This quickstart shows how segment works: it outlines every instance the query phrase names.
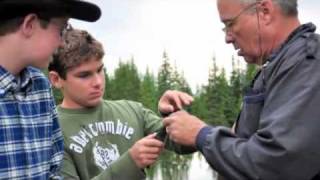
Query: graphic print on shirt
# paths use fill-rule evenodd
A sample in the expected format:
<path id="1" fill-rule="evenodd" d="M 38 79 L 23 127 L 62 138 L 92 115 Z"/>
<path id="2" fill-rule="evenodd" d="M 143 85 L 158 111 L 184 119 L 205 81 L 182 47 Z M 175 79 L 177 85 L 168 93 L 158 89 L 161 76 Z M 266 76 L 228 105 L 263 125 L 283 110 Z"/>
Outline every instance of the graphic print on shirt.
<path id="1" fill-rule="evenodd" d="M 116 121 L 104 121 L 99 122 L 91 123 L 82 127 L 76 134 L 69 137 L 71 142 L 69 146 L 69 149 L 75 152 L 80 154 L 83 153 L 84 149 L 91 140 L 95 137 L 96 137 L 109 134 L 114 135 L 120 136 L 128 140 L 131 140 L 133 133 L 134 135 L 135 129 L 132 127 L 128 126 L 128 122 L 122 123 L 119 119 Z"/>
<path id="2" fill-rule="evenodd" d="M 98 142 L 96 142 L 94 147 L 93 148 L 93 152 L 95 163 L 96 165 L 104 170 L 108 168 L 112 162 L 116 161 L 120 156 L 117 146 L 118 145 L 113 144 L 109 144 L 109 148 L 104 148 L 100 146 L 99 146 Z"/>

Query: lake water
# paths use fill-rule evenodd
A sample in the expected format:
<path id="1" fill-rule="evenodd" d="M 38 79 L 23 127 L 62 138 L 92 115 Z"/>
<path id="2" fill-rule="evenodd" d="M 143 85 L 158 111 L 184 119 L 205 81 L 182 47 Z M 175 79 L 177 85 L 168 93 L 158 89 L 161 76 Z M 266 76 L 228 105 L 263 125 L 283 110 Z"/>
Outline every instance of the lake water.
<path id="1" fill-rule="evenodd" d="M 198 153 L 195 153 L 192 158 L 190 168 L 188 174 L 187 172 L 187 177 L 186 177 L 182 180 L 216 180 L 216 174 L 210 167 L 206 161 L 203 157 L 203 156 Z M 157 176 L 152 180 L 166 180 L 161 177 L 161 173 L 157 173 Z"/>
<path id="2" fill-rule="evenodd" d="M 204 156 L 198 154 L 198 153 L 194 155 L 193 154 L 193 158 L 191 162 L 191 166 L 189 172 L 188 180 L 216 180 L 216 174 L 209 165 L 203 157 Z"/>

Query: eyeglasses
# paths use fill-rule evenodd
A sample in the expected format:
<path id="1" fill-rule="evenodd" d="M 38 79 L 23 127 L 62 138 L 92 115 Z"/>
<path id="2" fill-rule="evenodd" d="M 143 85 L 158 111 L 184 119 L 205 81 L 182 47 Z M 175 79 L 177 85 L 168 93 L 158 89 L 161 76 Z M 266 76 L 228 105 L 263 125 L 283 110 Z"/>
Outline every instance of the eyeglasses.
<path id="1" fill-rule="evenodd" d="M 259 3 L 258 1 L 256 2 L 255 2 L 247 6 L 240 11 L 237 15 L 230 19 L 225 21 L 224 23 L 225 27 L 221 30 L 226 33 L 229 32 L 229 31 L 236 23 L 239 17 L 247 11 L 251 9 Z"/>

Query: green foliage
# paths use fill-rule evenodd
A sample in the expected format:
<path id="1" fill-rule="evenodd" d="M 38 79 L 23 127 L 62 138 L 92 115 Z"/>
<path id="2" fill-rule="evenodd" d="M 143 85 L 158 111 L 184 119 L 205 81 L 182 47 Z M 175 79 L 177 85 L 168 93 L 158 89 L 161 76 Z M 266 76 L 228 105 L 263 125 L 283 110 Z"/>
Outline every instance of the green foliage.
<path id="1" fill-rule="evenodd" d="M 171 80 L 172 74 L 172 68 L 169 62 L 169 59 L 166 52 L 164 52 L 163 55 L 163 63 L 160 68 L 158 72 L 158 98 L 162 97 L 161 96 L 166 90 L 171 89 L 172 89 L 172 78 Z"/>
<path id="2" fill-rule="evenodd" d="M 247 64 L 247 68 L 246 69 L 244 83 L 244 87 L 249 86 L 254 77 L 257 72 L 257 66 L 253 64 Z"/>
<path id="3" fill-rule="evenodd" d="M 241 70 L 239 66 L 240 66 L 239 59 L 235 60 L 233 56 L 232 58 L 232 70 L 230 80 L 230 85 L 229 89 L 230 89 L 229 94 L 231 98 L 229 100 L 226 104 L 229 113 L 227 114 L 226 119 L 229 125 L 233 124 L 233 123 L 240 111 L 240 107 L 242 102 L 243 88 L 243 84 L 242 80 L 244 75 L 243 71 Z"/>
<path id="4" fill-rule="evenodd" d="M 63 100 L 63 96 L 60 90 L 55 88 L 52 86 L 52 90 L 55 101 L 56 104 L 58 104 L 56 105 L 61 104 L 62 100 Z M 47 69 L 41 71 L 48 77 L 48 73 L 49 73 Z"/>
<path id="5" fill-rule="evenodd" d="M 111 81 L 109 75 L 107 71 L 107 67 L 105 67 L 105 91 L 103 97 L 105 99 L 112 99 L 112 98 L 111 94 L 109 90 L 111 90 L 111 87 L 108 85 L 111 85 Z"/>
<path id="6" fill-rule="evenodd" d="M 156 81 L 154 75 L 150 73 L 148 69 L 147 69 L 145 74 L 141 83 L 140 92 L 140 102 L 146 107 L 147 107 L 155 112 L 157 112 L 157 103 L 158 105 L 157 96 L 157 92 Z"/>
<path id="7" fill-rule="evenodd" d="M 206 115 L 204 120 L 209 124 L 216 125 L 220 124 L 224 124 L 225 115 L 224 113 L 225 105 L 224 107 L 225 99 L 227 96 L 227 92 L 225 92 L 226 81 L 224 71 L 224 69 L 220 76 L 219 73 L 218 75 L 219 70 L 216 64 L 216 61 L 215 56 L 212 60 L 212 67 L 209 71 L 208 85 L 203 88 L 205 88 L 204 97 L 203 99 L 205 102 L 207 109 Z"/>
<path id="8" fill-rule="evenodd" d="M 191 113 L 196 116 L 203 120 L 207 119 L 208 115 L 208 107 L 206 101 L 207 103 L 206 91 L 205 93 L 204 87 L 200 87 L 202 88 L 197 88 L 196 94 L 195 94 L 194 98 L 194 102 L 192 104 L 191 109 Z"/>
<path id="9" fill-rule="evenodd" d="M 134 64 L 134 60 L 132 57 L 131 62 L 125 63 L 120 62 L 117 69 L 115 69 L 114 76 L 115 77 L 112 77 L 108 78 L 108 83 L 106 83 L 106 95 L 110 99 L 126 99 L 131 100 L 138 101 L 140 96 L 140 82 L 141 82 L 136 65 Z"/>
<path id="10" fill-rule="evenodd" d="M 63 99 L 63 96 L 60 90 L 56 88 L 53 88 L 53 92 L 55 101 L 57 105 L 61 104 Z"/>
<path id="11" fill-rule="evenodd" d="M 227 114 L 225 113 L 228 113 L 226 105 L 230 97 L 229 98 L 229 93 L 230 89 L 228 89 L 228 83 L 226 78 L 224 69 L 222 69 L 222 71 L 219 75 L 213 74 L 212 73 L 209 77 L 209 81 L 208 85 L 206 89 L 206 97 L 208 110 L 207 117 L 207 123 L 214 125 L 229 125 L 226 121 Z"/>

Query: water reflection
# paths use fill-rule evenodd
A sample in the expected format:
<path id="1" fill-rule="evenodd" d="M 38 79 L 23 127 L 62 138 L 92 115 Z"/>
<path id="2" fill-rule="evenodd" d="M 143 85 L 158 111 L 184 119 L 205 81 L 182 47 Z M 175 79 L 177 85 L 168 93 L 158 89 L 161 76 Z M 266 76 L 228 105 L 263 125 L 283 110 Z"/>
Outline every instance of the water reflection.
<path id="1" fill-rule="evenodd" d="M 217 178 L 217 173 L 214 171 L 212 169 L 200 153 L 197 153 L 193 155 L 193 158 L 191 162 L 191 166 L 189 171 L 189 175 L 187 180 L 216 180 Z"/>
<path id="2" fill-rule="evenodd" d="M 203 157 L 200 153 L 195 153 L 192 155 L 185 155 L 181 156 L 170 152 L 165 152 L 161 157 L 157 164 L 149 168 L 147 172 L 147 180 L 216 180 L 216 173 L 212 170 Z"/>

